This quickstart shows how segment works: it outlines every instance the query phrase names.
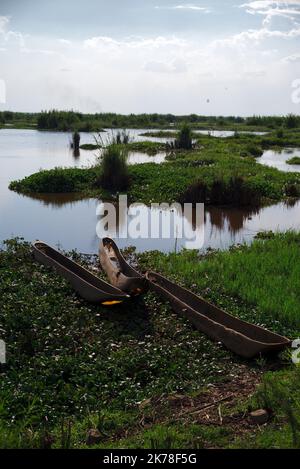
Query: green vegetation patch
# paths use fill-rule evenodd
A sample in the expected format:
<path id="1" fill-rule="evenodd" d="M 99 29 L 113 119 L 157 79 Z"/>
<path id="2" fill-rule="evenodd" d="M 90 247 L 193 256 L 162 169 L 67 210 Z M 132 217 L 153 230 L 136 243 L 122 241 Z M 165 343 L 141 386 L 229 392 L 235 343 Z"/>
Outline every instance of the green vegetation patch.
<path id="1" fill-rule="evenodd" d="M 0 314 L 1 336 L 7 343 L 7 365 L 0 369 L 0 422 L 9 432 L 32 429 L 33 432 L 60 427 L 63 419 L 82 419 L 94 413 L 136 411 L 140 402 L 151 397 L 168 393 L 189 393 L 209 384 L 227 379 L 228 373 L 235 373 L 239 366 L 238 360 L 224 349 L 193 329 L 189 323 L 173 314 L 169 307 L 150 294 L 127 305 L 111 308 L 92 306 L 77 297 L 71 287 L 59 276 L 52 271 L 34 262 L 28 245 L 12 240 L 6 244 L 6 251 L 0 251 Z M 73 253 L 73 257 L 85 265 L 84 259 Z M 105 425 L 104 433 L 110 433 Z"/>
<path id="2" fill-rule="evenodd" d="M 210 204 L 257 205 L 267 200 L 275 201 L 288 197 L 298 197 L 300 193 L 300 175 L 296 173 L 284 173 L 257 163 L 253 157 L 261 152 L 263 142 L 261 137 L 244 135 L 225 139 L 221 139 L 205 136 L 198 140 L 198 148 L 190 151 L 176 151 L 168 155 L 168 161 L 159 165 L 155 164 L 143 164 L 133 165 L 128 168 L 129 182 L 127 191 L 131 200 L 148 203 L 152 202 L 203 202 Z M 93 193 L 97 196 L 103 194 L 103 188 L 99 184 L 101 173 L 101 162 L 97 167 L 86 169 L 56 169 L 35 174 L 21 181 L 11 183 L 10 188 L 17 191 L 27 193 L 32 192 L 76 192 Z M 150 141 L 146 145 L 142 142 L 145 149 L 159 149 L 154 142 L 155 148 Z M 264 145 L 273 145 L 273 136 Z M 125 146 L 132 149 L 135 143 L 131 143 Z M 291 139 L 300 139 L 292 133 Z"/>
<path id="3" fill-rule="evenodd" d="M 300 157 L 298 156 L 296 156 L 292 158 L 291 157 L 288 161 L 287 159 L 287 164 L 294 165 L 300 165 Z"/>
<path id="4" fill-rule="evenodd" d="M 166 256 L 158 252 L 140 255 L 142 264 L 174 278 L 186 286 L 191 287 L 197 292 L 231 312 L 251 321 L 255 321 L 270 328 L 276 332 L 293 337 L 300 333 L 300 299 L 299 295 L 300 287 L 300 233 L 289 232 L 285 234 L 274 234 L 265 240 L 257 239 L 249 246 L 239 246 L 227 251 L 216 251 L 206 256 L 199 255 L 197 251 L 184 251 L 178 254 L 172 253 Z M 239 308 L 244 302 L 248 307 L 243 311 Z"/>
<path id="5" fill-rule="evenodd" d="M 254 369 L 248 374 L 252 364 L 243 361 L 193 328 L 189 322 L 174 314 L 168 306 L 151 293 L 130 303 L 108 309 L 92 306 L 77 297 L 69 285 L 54 272 L 34 262 L 27 244 L 11 239 L 0 253 L 0 314 L 1 336 L 7 343 L 7 365 L 0 367 L 0 447 L 73 447 L 130 448 L 146 448 L 259 447 L 299 447 L 299 369 L 290 365 L 278 372 L 266 374 L 262 385 L 249 402 L 243 400 L 236 408 L 219 410 L 225 422 L 220 426 L 218 415 L 206 425 L 201 419 L 196 424 L 190 399 L 199 399 L 217 387 L 221 396 L 230 391 L 230 379 L 236 384 L 238 376 L 247 373 L 247 383 L 254 378 Z M 141 268 L 151 268 L 163 273 L 235 315 L 290 337 L 299 335 L 299 277 L 300 235 L 295 233 L 269 235 L 265 238 L 255 241 L 252 246 L 235 248 L 227 252 L 211 252 L 205 255 L 192 251 L 166 255 L 156 252 L 140 254 L 137 259 Z M 273 409 L 273 417 L 259 432 L 255 426 L 244 425 L 248 410 L 259 407 Z M 70 256 L 89 268 L 88 258 L 73 251 Z M 97 441 L 89 444 L 87 436 L 91 429 L 97 432 Z M 184 402 L 191 415 L 178 418 Z M 266 366 L 266 360 L 259 360 L 260 366 Z M 207 402 L 216 400 L 212 395 Z"/>
<path id="6" fill-rule="evenodd" d="M 101 148 L 102 147 L 98 144 L 94 144 L 88 143 L 89 144 L 84 144 L 80 145 L 80 149 L 85 150 L 91 151 L 92 150 L 97 150 Z"/>

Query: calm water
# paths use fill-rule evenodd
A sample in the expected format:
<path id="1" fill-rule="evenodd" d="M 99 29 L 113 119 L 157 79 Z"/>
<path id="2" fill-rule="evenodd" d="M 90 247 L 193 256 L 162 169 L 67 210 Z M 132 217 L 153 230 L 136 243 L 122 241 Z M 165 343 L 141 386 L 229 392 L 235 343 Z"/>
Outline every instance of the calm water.
<path id="1" fill-rule="evenodd" d="M 257 162 L 268 166 L 273 167 L 285 172 L 300 172 L 300 165 L 292 165 L 285 163 L 290 159 L 296 156 L 300 157 L 300 149 L 291 148 L 287 148 L 280 151 L 269 150 L 265 151 L 261 157 L 257 159 Z"/>
<path id="2" fill-rule="evenodd" d="M 47 194 L 31 197 L 19 195 L 8 190 L 8 185 L 11 180 L 18 179 L 37 171 L 41 168 L 48 169 L 58 166 L 86 166 L 94 162 L 94 152 L 81 151 L 79 157 L 75 158 L 69 148 L 69 134 L 65 133 L 5 129 L 0 131 L 0 240 L 15 236 L 22 236 L 27 240 L 41 239 L 53 245 L 58 245 L 66 249 L 76 249 L 88 253 L 96 252 L 99 240 L 96 231 L 99 220 L 96 213 L 99 201 L 92 199 L 83 200 L 79 194 Z M 291 228 L 300 229 L 300 203 L 298 202 L 291 207 L 282 203 L 258 210 L 207 208 L 205 212 L 204 239 L 204 247 L 226 248 L 235 243 L 250 242 L 259 230 L 283 230 Z M 139 251 L 157 249 L 167 252 L 184 247 L 185 241 L 173 238 L 169 240 L 149 240 L 139 239 L 132 241 L 125 239 L 119 241 L 121 247 L 134 244 Z M 81 143 L 93 143 L 93 134 L 82 134 Z M 148 155 L 131 155 L 131 162 L 140 162 L 139 158 L 149 161 Z M 149 217 L 149 208 L 141 206 L 142 217 Z M 136 135 L 146 131 L 144 130 L 135 130 Z M 165 158 L 163 153 L 156 158 Z"/>

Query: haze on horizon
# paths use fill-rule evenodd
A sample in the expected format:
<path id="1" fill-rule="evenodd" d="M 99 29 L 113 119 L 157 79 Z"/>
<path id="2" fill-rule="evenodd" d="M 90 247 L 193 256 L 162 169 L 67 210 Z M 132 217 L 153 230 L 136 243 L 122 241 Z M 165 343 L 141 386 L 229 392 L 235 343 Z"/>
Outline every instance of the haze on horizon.
<path id="1" fill-rule="evenodd" d="M 34 0 L 0 0 L 0 80 L 6 84 L 6 103 L 0 103 L 0 110 L 37 112 L 43 109 L 73 109 L 83 112 L 156 113 L 220 115 L 286 114 L 291 112 L 299 114 L 299 104 L 293 103 L 291 98 L 293 81 L 300 78 L 300 0 L 285 1 L 259 0 L 177 0 L 121 0 L 76 2 L 69 0 L 54 0 L 50 2 Z"/>

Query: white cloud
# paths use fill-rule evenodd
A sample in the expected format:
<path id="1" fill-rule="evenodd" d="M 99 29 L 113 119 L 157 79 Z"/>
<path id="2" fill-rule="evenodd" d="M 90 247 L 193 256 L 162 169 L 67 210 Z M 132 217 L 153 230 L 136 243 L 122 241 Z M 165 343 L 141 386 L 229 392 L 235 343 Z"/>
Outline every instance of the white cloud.
<path id="1" fill-rule="evenodd" d="M 70 40 L 62 38 L 61 38 L 58 40 L 60 44 L 67 45 L 67 46 L 72 44 L 72 42 Z"/>
<path id="2" fill-rule="evenodd" d="M 196 11 L 204 13 L 211 13 L 211 10 L 207 7 L 205 7 L 193 4 L 178 4 L 180 5 L 168 6 L 156 6 L 155 9 L 164 10 L 185 10 Z"/>
<path id="3" fill-rule="evenodd" d="M 258 0 L 256 1 L 252 1 L 248 3 L 243 4 L 239 7 L 245 8 L 248 13 L 254 15 L 260 15 L 264 16 L 263 23 L 264 26 L 271 25 L 273 20 L 277 18 L 281 19 L 285 19 L 295 24 L 297 18 L 300 14 L 300 0 L 275 1 L 273 0 Z"/>
<path id="4" fill-rule="evenodd" d="M 264 27 L 260 29 L 250 29 L 248 30 L 224 39 L 214 41 L 214 45 L 222 47 L 226 46 L 229 47 L 247 47 L 254 43 L 257 45 L 267 39 L 294 39 L 300 36 L 300 27 L 292 29 L 288 31 L 270 30 Z"/>
<path id="5" fill-rule="evenodd" d="M 5 16 L 0 16 L 0 35 L 1 33 L 3 34 L 5 33 L 7 26 L 9 23 L 9 17 Z"/>
<path id="6" fill-rule="evenodd" d="M 162 48 L 171 46 L 177 47 L 181 47 L 186 45 L 186 41 L 182 39 L 175 36 L 170 37 L 166 37 L 160 36 L 152 38 L 137 37 L 133 37 L 127 38 L 123 40 L 117 40 L 111 37 L 99 36 L 88 39 L 84 41 L 84 47 L 88 48 L 97 49 L 110 48 L 117 49 L 121 48 L 134 49 L 140 49 L 144 48 L 153 49 Z"/>
<path id="7" fill-rule="evenodd" d="M 286 63 L 293 63 L 300 62 L 300 53 L 297 53 L 293 54 L 283 58 L 282 61 Z"/>
<path id="8" fill-rule="evenodd" d="M 9 19 L 0 17 L 0 49 L 7 49 L 8 53 L 1 53 L 1 65 L 5 71 L 9 98 L 8 107 L 19 109 L 73 108 L 86 112 L 105 111 L 128 112 L 173 112 L 178 113 L 203 112 L 219 114 L 249 114 L 261 112 L 266 109 L 271 113 L 284 113 L 292 111 L 285 102 L 283 89 L 292 81 L 297 55 L 297 41 L 300 35 L 300 26 L 295 25 L 286 30 L 263 27 L 244 31 L 218 40 L 201 42 L 199 34 L 184 38 L 178 35 L 113 37 L 108 35 L 89 37 L 82 41 L 59 38 L 27 36 L 10 30 Z M 275 92 L 279 98 L 270 97 Z M 283 65 L 282 56 L 287 58 Z"/>
<path id="9" fill-rule="evenodd" d="M 14 31 L 8 30 L 8 27 L 10 22 L 10 18 L 6 16 L 0 16 L 0 46 L 8 44 L 6 43 L 14 44 L 20 47 L 25 47 L 25 37 L 22 33 Z"/>

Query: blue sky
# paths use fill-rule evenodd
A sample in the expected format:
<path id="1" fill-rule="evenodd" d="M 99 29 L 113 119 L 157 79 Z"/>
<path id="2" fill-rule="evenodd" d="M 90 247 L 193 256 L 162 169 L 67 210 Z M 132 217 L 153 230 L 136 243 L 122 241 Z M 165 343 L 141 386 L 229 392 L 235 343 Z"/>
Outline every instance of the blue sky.
<path id="1" fill-rule="evenodd" d="M 119 0 L 102 1 L 38 0 L 0 0 L 0 79 L 6 83 L 6 103 L 0 104 L 0 109 L 37 111 L 50 108 L 75 109 L 85 112 L 171 112 L 177 114 L 190 113 L 228 115 L 274 114 L 299 113 L 299 105 L 291 100 L 293 82 L 300 78 L 300 0 L 286 1 L 256 0 L 189 1 Z"/>

